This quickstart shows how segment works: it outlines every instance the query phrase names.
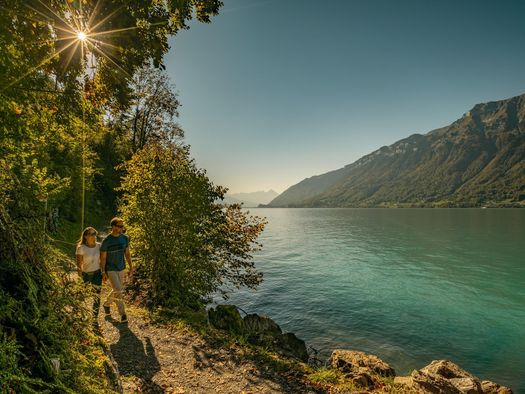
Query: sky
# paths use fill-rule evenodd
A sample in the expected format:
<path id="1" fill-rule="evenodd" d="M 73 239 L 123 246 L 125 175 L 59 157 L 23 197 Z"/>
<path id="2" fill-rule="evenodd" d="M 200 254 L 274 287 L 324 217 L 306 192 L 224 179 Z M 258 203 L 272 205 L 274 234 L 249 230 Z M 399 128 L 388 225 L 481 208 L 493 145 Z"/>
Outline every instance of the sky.
<path id="1" fill-rule="evenodd" d="M 340 168 L 379 148 L 415 133 L 423 133 L 449 124 L 460 117 L 477 103 L 498 100 L 525 93 L 525 1 L 436 0 L 224 0 L 224 6 L 210 24 L 191 22 L 190 29 L 180 32 L 170 40 L 171 48 L 164 62 L 182 103 L 180 121 L 198 167 L 206 169 L 212 182 L 228 187 L 231 193 L 273 189 L 279 193 L 306 178 Z"/>

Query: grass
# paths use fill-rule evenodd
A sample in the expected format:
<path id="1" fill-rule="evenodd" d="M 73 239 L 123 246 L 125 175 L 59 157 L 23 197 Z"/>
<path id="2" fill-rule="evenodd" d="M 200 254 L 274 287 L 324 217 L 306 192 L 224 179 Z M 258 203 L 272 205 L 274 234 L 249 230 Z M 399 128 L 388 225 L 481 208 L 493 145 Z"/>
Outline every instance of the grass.
<path id="1" fill-rule="evenodd" d="M 312 373 L 307 375 L 307 379 L 311 382 L 317 384 L 326 385 L 331 384 L 335 384 L 339 381 L 339 377 L 336 371 L 332 369 L 324 368 L 326 367 L 321 367 Z"/>

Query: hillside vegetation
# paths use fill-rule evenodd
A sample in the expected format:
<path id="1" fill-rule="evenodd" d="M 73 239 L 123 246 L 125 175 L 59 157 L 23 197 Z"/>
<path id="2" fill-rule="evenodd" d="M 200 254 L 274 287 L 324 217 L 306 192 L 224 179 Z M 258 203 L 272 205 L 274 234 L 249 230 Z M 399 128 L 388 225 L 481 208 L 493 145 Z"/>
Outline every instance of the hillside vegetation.
<path id="1" fill-rule="evenodd" d="M 192 18 L 208 23 L 223 4 L 218 0 L 200 0 L 177 2 L 140 1 L 80 2 L 45 0 L 31 3 L 5 0 L 0 15 L 0 149 L 0 392 L 33 393 L 86 393 L 111 392 L 115 388 L 104 342 L 88 308 L 92 293 L 71 271 L 71 258 L 82 229 L 87 226 L 100 227 L 116 214 L 123 215 L 131 235 L 136 269 L 132 289 L 138 300 L 151 309 L 177 311 L 202 308 L 211 293 L 245 286 L 255 288 L 263 278 L 253 265 L 252 252 L 260 247 L 256 240 L 264 225 L 264 220 L 250 216 L 239 207 L 221 205 L 226 189 L 213 184 L 201 169 L 196 167 L 183 140 L 183 133 L 177 122 L 179 101 L 161 63 L 168 48 L 168 37 L 187 27 Z"/>
<path id="2" fill-rule="evenodd" d="M 309 178 L 289 188 L 270 203 L 268 207 L 380 207 L 403 206 L 471 207 L 492 206 L 523 206 L 525 202 L 525 94 L 504 100 L 476 105 L 461 118 L 450 125 L 430 132 L 424 135 L 414 134 L 389 146 L 385 146 L 340 169 L 321 175 Z"/>

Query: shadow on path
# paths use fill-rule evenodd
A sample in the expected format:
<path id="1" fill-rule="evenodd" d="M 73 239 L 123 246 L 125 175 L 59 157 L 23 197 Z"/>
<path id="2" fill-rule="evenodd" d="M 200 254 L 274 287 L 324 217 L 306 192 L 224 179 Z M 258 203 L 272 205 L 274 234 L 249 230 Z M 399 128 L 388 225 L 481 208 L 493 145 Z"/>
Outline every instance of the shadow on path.
<path id="1" fill-rule="evenodd" d="M 119 330 L 119 339 L 117 343 L 110 345 L 110 349 L 117 364 L 121 375 L 126 376 L 132 375 L 140 379 L 142 383 L 142 389 L 144 393 L 164 393 L 164 389 L 152 381 L 153 376 L 161 369 L 160 365 L 149 337 L 144 337 L 144 342 L 137 337 L 134 332 L 130 330 L 127 323 L 121 323 L 109 316 L 104 319 L 109 322 Z"/>

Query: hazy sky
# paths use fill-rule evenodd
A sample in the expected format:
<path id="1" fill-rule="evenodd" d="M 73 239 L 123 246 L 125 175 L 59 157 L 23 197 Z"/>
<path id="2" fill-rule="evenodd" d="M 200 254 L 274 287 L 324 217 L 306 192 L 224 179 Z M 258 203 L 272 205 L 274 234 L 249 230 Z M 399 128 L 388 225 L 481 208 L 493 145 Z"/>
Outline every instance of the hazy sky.
<path id="1" fill-rule="evenodd" d="M 182 104 L 180 121 L 199 167 L 205 168 L 213 182 L 229 187 L 231 193 L 273 189 L 280 192 L 305 178 L 339 168 L 384 145 L 390 144 L 413 133 L 423 133 L 451 123 L 478 102 L 492 101 L 525 93 L 525 1 L 437 0 L 317 0 L 224 0 L 225 6 L 211 24 L 192 23 L 190 30 L 181 32 L 171 40 L 172 48 L 166 58 L 166 65 L 179 93 Z"/>

